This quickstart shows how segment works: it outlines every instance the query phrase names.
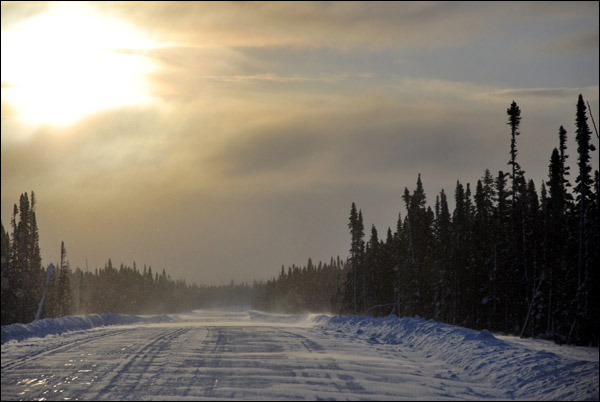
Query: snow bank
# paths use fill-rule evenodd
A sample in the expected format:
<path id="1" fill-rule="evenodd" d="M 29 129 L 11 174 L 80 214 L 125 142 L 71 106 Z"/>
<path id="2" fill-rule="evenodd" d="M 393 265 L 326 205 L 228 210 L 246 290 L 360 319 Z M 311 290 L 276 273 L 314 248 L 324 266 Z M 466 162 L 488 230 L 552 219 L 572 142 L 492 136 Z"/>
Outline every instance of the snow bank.
<path id="1" fill-rule="evenodd" d="M 163 322 L 172 320 L 166 315 L 150 316 L 128 315 L 109 313 L 81 316 L 69 316 L 58 318 L 48 318 L 39 320 L 26 324 L 18 324 L 6 325 L 1 327 L 1 343 L 3 344 L 8 341 L 13 340 L 22 340 L 33 337 L 44 337 L 51 334 L 55 335 L 70 331 L 86 330 L 91 328 L 112 325 L 118 325 L 140 323 Z"/>
<path id="2" fill-rule="evenodd" d="M 360 316 L 316 316 L 315 320 L 323 330 L 346 334 L 351 334 L 372 344 L 401 345 L 422 353 L 425 359 L 440 359 L 449 363 L 459 371 L 461 377 L 466 376 L 473 380 L 490 383 L 508 391 L 508 396 L 517 399 L 556 400 L 598 400 L 599 394 L 597 348 L 589 348 L 591 355 L 596 354 L 595 360 L 583 360 L 568 356 L 569 346 L 562 346 L 567 352 L 559 354 L 529 347 L 523 344 L 499 339 L 487 330 L 478 331 L 419 318 L 400 318 L 393 316 L 378 318 Z"/>
<path id="3" fill-rule="evenodd" d="M 252 310 L 248 310 L 247 313 L 251 320 L 263 322 L 286 324 L 305 324 L 314 322 L 316 323 L 320 322 L 320 317 L 330 318 L 330 316 L 321 315 L 313 314 L 284 314 L 266 313 L 258 311 Z"/>

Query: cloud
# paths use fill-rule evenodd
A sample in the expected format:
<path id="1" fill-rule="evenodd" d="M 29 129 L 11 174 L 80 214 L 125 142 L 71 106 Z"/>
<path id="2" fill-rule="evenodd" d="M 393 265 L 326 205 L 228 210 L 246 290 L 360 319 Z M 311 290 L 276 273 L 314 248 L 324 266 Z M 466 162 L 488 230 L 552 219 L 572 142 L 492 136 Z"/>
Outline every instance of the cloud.
<path id="1" fill-rule="evenodd" d="M 354 182 L 368 183 L 385 188 L 400 175 L 416 176 L 419 171 L 427 170 L 432 173 L 448 173 L 450 165 L 455 171 L 455 177 L 478 168 L 490 160 L 481 156 L 503 143 L 503 136 L 482 138 L 471 113 L 436 102 L 410 102 L 397 100 L 381 92 L 377 95 L 357 95 L 351 98 L 340 96 L 333 103 L 335 107 L 303 107 L 301 112 L 279 111 L 277 120 L 266 122 L 249 130 L 241 128 L 239 133 L 221 144 L 208 159 L 209 165 L 215 165 L 223 180 L 234 178 L 252 182 L 257 190 L 268 186 L 270 192 L 284 187 L 288 191 L 296 185 L 296 191 L 326 184 L 338 186 Z M 493 108 L 488 105 L 482 107 L 473 106 L 482 119 L 485 114 L 493 118 Z M 504 117 L 500 111 L 500 130 L 503 129 Z"/>
<path id="2" fill-rule="evenodd" d="M 598 86 L 592 86 L 584 88 L 532 88 L 506 89 L 484 90 L 474 95 L 474 98 L 493 100 L 491 99 L 499 100 L 513 98 L 511 99 L 529 100 L 564 101 L 572 102 L 572 100 L 577 98 L 580 93 L 585 93 L 587 99 L 593 100 L 598 100 Z"/>
<path id="3" fill-rule="evenodd" d="M 149 3 L 143 7 L 129 3 L 121 3 L 97 6 L 106 12 L 115 13 L 132 21 L 157 36 L 185 45 L 220 46 L 234 47 L 245 46 L 311 46 L 347 49 L 359 47 L 386 46 L 433 47 L 464 42 L 471 39 L 485 23 L 491 20 L 488 14 L 488 21 L 472 18 L 473 10 L 481 8 L 471 5 L 448 3 L 428 3 L 414 2 L 390 3 L 386 2 L 314 3 L 253 2 L 247 3 Z M 503 7 L 496 7 L 496 11 L 502 12 Z"/>
<path id="4" fill-rule="evenodd" d="M 1 3 L 1 25 L 3 30 L 10 27 L 14 24 L 18 23 L 24 20 L 35 16 L 47 10 L 49 6 L 49 2 L 13 1 L 5 1 Z"/>
<path id="5" fill-rule="evenodd" d="M 241 75 L 202 76 L 202 79 L 226 82 L 235 82 L 239 83 L 246 82 L 261 82 L 284 83 L 335 83 L 344 80 L 360 78 L 369 78 L 373 75 L 368 73 L 358 74 L 321 74 L 318 76 L 304 76 L 295 74 L 284 76 L 273 73 L 261 73 L 263 74 Z"/>
<path id="6" fill-rule="evenodd" d="M 565 52 L 572 53 L 576 51 L 581 52 L 589 52 L 598 54 L 599 46 L 599 31 L 597 30 L 588 30 L 584 32 L 579 32 L 568 35 L 555 41 L 555 47 Z"/>
<path id="7" fill-rule="evenodd" d="M 94 5 L 104 12 L 118 15 L 135 23 L 153 37 L 168 43 L 189 46 L 224 47 L 258 47 L 287 46 L 329 48 L 347 51 L 359 49 L 437 49 L 443 47 L 454 47 L 505 35 L 507 25 L 512 30 L 530 29 L 533 24 L 543 23 L 550 26 L 578 18 L 583 14 L 597 15 L 597 5 L 587 3 L 571 3 L 567 6 L 557 3 L 494 2 L 481 4 L 466 2 L 370 2 L 230 2 L 187 2 L 169 3 L 157 2 L 146 4 L 142 7 L 137 4 L 128 2 L 99 4 Z"/>

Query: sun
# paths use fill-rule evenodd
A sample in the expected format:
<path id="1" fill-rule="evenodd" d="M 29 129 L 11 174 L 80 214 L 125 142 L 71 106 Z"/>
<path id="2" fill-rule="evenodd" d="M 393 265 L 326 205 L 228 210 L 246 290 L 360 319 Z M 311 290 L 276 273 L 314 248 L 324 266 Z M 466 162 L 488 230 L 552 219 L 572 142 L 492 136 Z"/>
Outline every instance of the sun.
<path id="1" fill-rule="evenodd" d="M 143 54 L 157 45 L 132 26 L 121 20 L 103 15 L 87 3 L 71 2 L 51 3 L 47 11 L 2 30 L 1 47 L 1 65 L 2 99 L 15 109 L 19 120 L 31 125 L 48 124 L 58 126 L 71 124 L 88 115 L 105 109 L 141 104 L 153 101 L 147 77 L 155 68 L 152 60 Z"/>

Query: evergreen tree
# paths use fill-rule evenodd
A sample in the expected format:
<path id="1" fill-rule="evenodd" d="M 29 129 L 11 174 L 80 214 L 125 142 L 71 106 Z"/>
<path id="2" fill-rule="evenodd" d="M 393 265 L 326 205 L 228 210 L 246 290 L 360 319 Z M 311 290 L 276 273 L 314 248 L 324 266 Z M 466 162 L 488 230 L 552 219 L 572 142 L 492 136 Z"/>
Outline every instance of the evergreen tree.
<path id="1" fill-rule="evenodd" d="M 28 202 L 26 205 L 23 200 L 23 195 L 21 193 L 19 207 L 15 204 L 13 208 L 13 216 L 11 220 L 13 231 L 12 238 L 13 240 L 12 245 L 10 266 L 11 270 L 9 273 L 9 283 L 15 296 L 15 301 L 14 305 L 15 309 L 11 322 L 17 322 L 24 323 L 29 321 L 26 317 L 26 282 L 27 272 L 25 254 L 23 247 L 24 241 L 23 231 L 26 226 L 18 221 L 21 216 L 27 217 L 29 211 L 23 211 L 24 206 L 28 207 Z"/>
<path id="2" fill-rule="evenodd" d="M 406 305 L 405 300 L 405 296 L 407 293 L 407 267 L 409 266 L 410 254 L 408 250 L 408 242 L 406 239 L 406 231 L 403 225 L 403 220 L 401 214 L 399 212 L 393 239 L 392 253 L 394 277 L 394 306 L 392 312 L 399 316 L 403 314 Z"/>
<path id="3" fill-rule="evenodd" d="M 419 173 L 416 187 L 411 196 L 406 188 L 403 196 L 407 209 L 407 215 L 404 227 L 409 241 L 410 259 L 404 280 L 407 281 L 407 289 L 411 297 L 408 307 L 411 315 L 433 316 L 434 307 L 432 282 L 432 272 L 433 258 L 432 254 L 433 236 L 432 230 L 434 217 L 433 210 L 426 208 L 426 199 L 420 174 Z"/>
<path id="4" fill-rule="evenodd" d="M 567 270 L 567 246 L 568 238 L 566 209 L 567 201 L 563 178 L 562 160 L 558 149 L 554 148 L 551 157 L 549 168 L 549 179 L 548 183 L 549 194 L 547 204 L 545 240 L 546 283 L 545 289 L 547 302 L 546 325 L 546 334 L 553 338 L 562 332 L 557 326 L 557 321 L 562 322 L 569 314 L 567 304 L 569 290 L 567 286 L 569 280 Z"/>
<path id="5" fill-rule="evenodd" d="M 580 215 L 583 215 L 581 211 L 587 206 L 592 196 L 592 189 L 593 181 L 591 175 L 592 168 L 590 164 L 590 152 L 595 150 L 595 146 L 590 143 L 591 133 L 587 121 L 586 107 L 582 96 L 580 93 L 577 105 L 576 122 L 576 137 L 578 156 L 578 167 L 579 171 L 576 180 L 576 185 L 574 189 L 577 195 L 578 206 Z"/>
<path id="6" fill-rule="evenodd" d="M 3 225 L 0 221 L 1 227 L 0 233 L 1 237 L 0 248 L 1 256 L 0 254 L 1 270 L 1 309 L 2 325 L 8 324 L 12 322 L 12 315 L 15 310 L 16 297 L 11 287 L 11 282 L 10 273 L 13 272 L 9 269 L 10 263 L 11 242 L 10 237 L 7 231 L 6 232 Z"/>
<path id="7" fill-rule="evenodd" d="M 442 188 L 436 204 L 436 214 L 434 226 L 434 233 L 435 245 L 434 249 L 435 255 L 435 280 L 434 284 L 435 290 L 436 310 L 434 314 L 434 319 L 449 322 L 452 313 L 449 308 L 451 305 L 451 289 L 448 285 L 451 283 L 451 254 L 452 246 L 451 219 L 446 194 Z"/>
<path id="8" fill-rule="evenodd" d="M 600 252 L 599 248 L 600 240 L 600 172 L 595 169 L 594 176 L 594 188 L 593 201 L 590 210 L 590 230 L 589 243 L 591 248 L 589 257 L 590 261 L 589 268 L 590 266 L 589 287 L 590 290 L 587 315 L 590 322 L 589 338 L 587 343 L 597 346 L 600 342 L 600 293 L 596 290 L 600 288 Z"/>
<path id="9" fill-rule="evenodd" d="M 589 324 L 594 320 L 590 317 L 591 285 L 593 275 L 591 266 L 594 247 L 598 248 L 598 244 L 591 244 L 590 241 L 593 237 L 593 230 L 595 225 L 591 220 L 592 190 L 593 181 L 591 175 L 590 152 L 595 150 L 594 145 L 590 143 L 591 132 L 587 123 L 586 107 L 581 93 L 578 99 L 576 115 L 576 137 L 578 156 L 578 175 L 576 179 L 576 185 L 574 189 L 576 194 L 576 210 L 578 223 L 577 234 L 577 286 L 573 319 L 569 334 L 569 341 L 586 342 L 593 331 Z"/>
<path id="10" fill-rule="evenodd" d="M 366 246 L 364 267 L 365 275 L 364 285 L 365 291 L 365 311 L 371 311 L 371 308 L 381 303 L 379 302 L 378 297 L 383 288 L 380 282 L 380 278 L 378 276 L 381 265 L 381 260 L 379 243 L 378 232 L 374 225 L 372 225 L 370 239 Z M 377 314 L 377 311 L 372 311 L 373 316 Z"/>
<path id="11" fill-rule="evenodd" d="M 468 254 L 467 250 L 470 239 L 469 230 L 469 217 L 464 188 L 464 186 L 457 180 L 455 191 L 455 208 L 452 219 L 452 237 L 453 241 L 452 250 L 452 262 L 450 271 L 451 317 L 451 323 L 465 325 L 464 321 L 467 317 L 467 300 L 469 299 L 470 287 L 468 283 Z"/>
<path id="12" fill-rule="evenodd" d="M 515 282 L 514 273 L 511 262 L 510 234 L 511 228 L 510 211 L 508 202 L 509 196 L 506 178 L 509 175 L 500 170 L 495 180 L 496 200 L 496 206 L 494 216 L 495 235 L 494 254 L 494 280 L 492 305 L 494 328 L 504 331 L 508 331 L 509 301 L 512 286 Z"/>
<path id="13" fill-rule="evenodd" d="M 394 236 L 390 227 L 388 228 L 386 240 L 380 244 L 379 271 L 377 276 L 378 280 L 378 289 L 376 294 L 377 298 L 376 302 L 381 306 L 378 310 L 382 316 L 387 316 L 393 312 L 395 303 L 395 290 L 397 281 L 395 267 L 396 269 L 396 260 L 395 256 L 396 246 Z"/>
<path id="14" fill-rule="evenodd" d="M 540 262 L 543 261 L 543 254 L 542 250 L 544 246 L 542 233 L 543 229 L 542 222 L 543 216 L 541 213 L 539 200 L 533 180 L 529 180 L 526 190 L 526 210 L 524 224 L 525 228 L 524 233 L 524 241 L 527 253 L 524 277 L 525 277 L 525 306 L 527 309 L 521 332 L 521 336 L 527 333 L 530 336 L 535 336 L 539 328 L 540 318 L 543 313 L 544 303 L 541 292 L 541 287 L 543 283 L 543 275 L 544 271 L 540 268 Z"/>
<path id="15" fill-rule="evenodd" d="M 561 180 L 565 189 L 571 187 L 571 185 L 567 178 L 570 174 L 569 171 L 571 167 L 567 165 L 566 160 L 568 159 L 568 155 L 566 153 L 567 148 L 566 144 L 567 140 L 567 132 L 561 124 L 559 131 L 559 164 L 560 174 Z M 565 201 L 572 201 L 572 197 L 571 193 L 565 191 Z"/>
<path id="16" fill-rule="evenodd" d="M 12 310 L 3 321 L 11 323 L 15 322 L 26 323 L 34 319 L 42 293 L 44 279 L 38 242 L 38 234 L 35 210 L 35 197 L 32 191 L 31 203 L 27 193 L 21 194 L 18 207 L 14 205 L 11 223 L 13 230 L 9 264 L 5 273 L 6 298 Z"/>
<path id="17" fill-rule="evenodd" d="M 552 151 L 549 168 L 548 195 L 545 216 L 544 246 L 545 282 L 543 288 L 546 305 L 545 315 L 546 319 L 545 331 L 546 336 L 560 342 L 566 342 L 570 328 L 570 320 L 572 316 L 572 305 L 576 292 L 576 276 L 571 268 L 577 265 L 576 259 L 573 258 L 574 233 L 571 229 L 573 225 L 573 196 L 567 189 L 571 186 L 567 178 L 570 168 L 566 163 L 567 156 L 566 151 L 566 131 L 562 125 L 559 129 L 559 147 Z"/>
<path id="18" fill-rule="evenodd" d="M 66 249 L 63 241 L 61 244 L 61 254 L 60 269 L 58 277 L 58 304 L 59 302 L 58 312 L 59 316 L 64 316 L 72 314 L 72 298 L 70 282 L 70 278 L 71 274 L 69 264 L 66 258 Z"/>
<path id="19" fill-rule="evenodd" d="M 514 333 L 519 333 L 525 320 L 528 304 L 529 274 L 528 270 L 530 263 L 530 252 L 527 240 L 527 186 L 525 178 L 522 174 L 517 177 L 517 192 L 516 199 L 512 204 L 511 241 L 512 267 L 514 280 L 513 285 L 510 289 L 509 301 L 512 305 L 509 311 L 508 322 L 509 327 L 506 329 Z"/>
<path id="20" fill-rule="evenodd" d="M 355 203 L 352 202 L 350 217 L 348 226 L 350 230 L 351 238 L 350 261 L 350 271 L 346 278 L 346 287 L 344 305 L 346 311 L 351 311 L 356 315 L 358 312 L 358 307 L 362 283 L 358 282 L 362 280 L 363 273 L 361 268 L 364 250 L 364 230 L 362 220 L 362 212 L 357 212 Z"/>
<path id="21" fill-rule="evenodd" d="M 364 265 L 365 255 L 364 228 L 362 210 L 359 210 L 358 218 L 356 224 L 356 232 L 358 249 L 357 277 L 359 282 L 357 287 L 360 291 L 357 302 L 362 303 L 362 313 L 366 312 L 367 306 L 366 307 L 367 289 L 366 270 Z"/>
<path id="22" fill-rule="evenodd" d="M 514 100 L 508 110 L 507 108 L 508 124 L 511 128 L 510 159 L 508 163 L 512 170 L 511 178 L 512 186 L 512 207 L 511 211 L 512 221 L 512 239 L 511 244 L 512 264 L 514 271 L 514 277 L 516 285 L 512 287 L 508 299 L 512 306 L 506 312 L 505 322 L 511 331 L 516 331 L 526 314 L 527 304 L 524 300 L 527 294 L 528 282 L 528 259 L 529 253 L 526 242 L 525 223 L 526 219 L 527 186 L 523 171 L 517 160 L 518 151 L 516 145 L 516 137 L 520 135 L 519 128 L 521 117 L 521 111 Z"/>
<path id="23" fill-rule="evenodd" d="M 478 180 L 475 196 L 475 210 L 473 228 L 473 276 L 474 286 L 473 303 L 478 306 L 476 313 L 474 326 L 491 328 L 493 313 L 492 303 L 495 296 L 496 274 L 494 267 L 494 252 L 497 241 L 494 223 L 494 180 L 489 170 L 486 169 L 482 180 Z"/>
<path id="24" fill-rule="evenodd" d="M 518 178 L 523 173 L 519 164 L 517 161 L 517 157 L 518 153 L 516 145 L 516 137 L 520 134 L 519 129 L 521 118 L 521 110 L 513 99 L 511 106 L 506 110 L 509 117 L 508 125 L 510 126 L 511 130 L 510 160 L 507 164 L 511 166 L 512 172 L 511 176 L 512 188 L 512 198 L 513 206 L 516 201 L 517 186 Z"/>

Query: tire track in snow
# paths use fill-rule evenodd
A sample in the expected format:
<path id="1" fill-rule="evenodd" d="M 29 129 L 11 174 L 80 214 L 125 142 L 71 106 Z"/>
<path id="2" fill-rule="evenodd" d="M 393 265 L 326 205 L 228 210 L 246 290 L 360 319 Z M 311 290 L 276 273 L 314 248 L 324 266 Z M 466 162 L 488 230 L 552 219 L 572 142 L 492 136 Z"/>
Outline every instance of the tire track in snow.
<path id="1" fill-rule="evenodd" d="M 238 328 L 207 327 L 207 335 L 201 347 L 195 350 L 194 357 L 191 361 L 196 368 L 192 376 L 188 378 L 188 383 L 184 393 L 187 397 L 192 392 L 194 397 L 213 398 L 221 397 L 220 388 L 225 384 L 229 384 L 236 374 L 230 370 L 242 366 L 244 350 L 247 346 L 247 340 L 253 338 L 253 334 Z"/>
<path id="2" fill-rule="evenodd" d="M 207 333 L 203 343 L 185 355 L 182 365 L 189 368 L 174 385 L 181 390 L 179 394 L 186 397 L 215 399 L 220 398 L 242 399 L 247 398 L 260 399 L 260 391 L 283 384 L 297 383 L 295 369 L 288 359 L 286 353 L 290 345 L 285 339 L 281 340 L 281 334 L 276 328 L 262 327 L 228 327 L 206 327 Z M 299 349 L 297 341 L 294 341 L 294 350 Z"/>
<path id="3" fill-rule="evenodd" d="M 211 375 L 203 377 L 203 381 L 199 382 L 204 390 L 204 396 L 211 398 L 216 396 L 216 390 L 219 384 L 219 370 L 222 364 L 222 357 L 228 343 L 229 337 L 226 337 L 223 330 L 219 328 L 212 328 L 212 330 L 217 329 L 217 334 L 215 344 L 211 353 L 213 356 L 213 362 L 211 366 L 214 370 Z M 209 329 L 209 334 L 212 332 Z"/>
<path id="4" fill-rule="evenodd" d="M 173 340 L 189 331 L 191 327 L 184 327 L 163 333 L 151 340 L 135 351 L 131 353 L 129 357 L 122 361 L 115 367 L 109 370 L 110 374 L 110 379 L 106 380 L 107 384 L 90 400 L 111 399 L 119 399 L 132 394 L 139 388 L 144 387 L 142 379 L 158 355 L 167 348 L 169 348 Z"/>
<path id="5" fill-rule="evenodd" d="M 32 353 L 32 354 L 21 357 L 17 360 L 12 360 L 5 364 L 2 364 L 1 369 L 3 373 L 13 370 L 40 358 L 44 358 L 53 354 L 66 352 L 83 344 L 95 341 L 108 336 L 113 336 L 128 331 L 132 331 L 132 329 L 128 328 L 126 329 L 121 329 L 108 332 L 104 332 L 94 335 L 85 334 L 83 338 L 70 341 L 62 341 L 57 345 L 53 345 L 49 348 Z"/>
<path id="6" fill-rule="evenodd" d="M 334 358 L 323 356 L 318 356 L 318 372 L 325 373 L 325 382 L 322 375 L 315 375 L 314 369 L 309 372 L 302 371 L 302 377 L 318 379 L 320 381 L 308 381 L 312 386 L 320 386 L 330 388 L 330 385 L 334 385 L 339 392 L 348 392 L 360 394 L 368 393 L 365 388 L 343 369 L 337 363 Z M 325 348 L 315 341 L 303 335 L 285 330 L 280 330 L 280 333 L 285 334 L 285 336 L 299 340 L 301 345 L 310 353 L 316 353 L 320 355 L 326 355 L 327 353 Z M 321 361 L 325 360 L 325 366 Z M 341 380 L 340 384 L 337 380 Z"/>

